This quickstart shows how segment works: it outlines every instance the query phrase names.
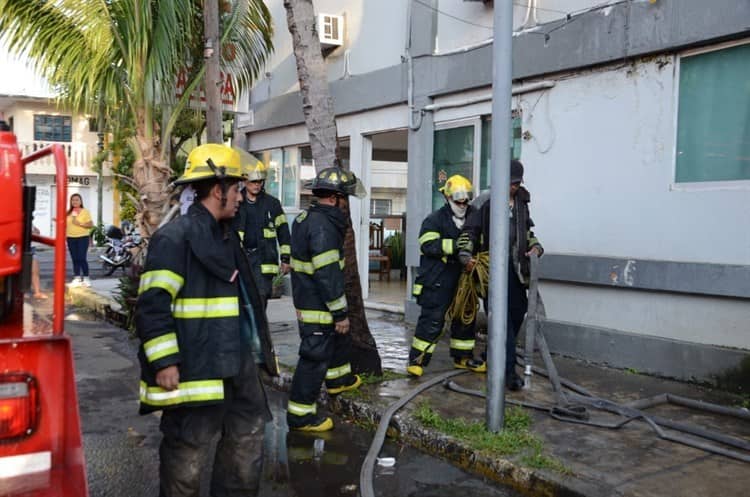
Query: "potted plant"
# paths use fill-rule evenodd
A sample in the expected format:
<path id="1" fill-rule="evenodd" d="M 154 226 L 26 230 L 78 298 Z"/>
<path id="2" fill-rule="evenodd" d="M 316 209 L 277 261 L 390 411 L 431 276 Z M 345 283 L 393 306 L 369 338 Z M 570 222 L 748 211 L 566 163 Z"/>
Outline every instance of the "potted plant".
<path id="1" fill-rule="evenodd" d="M 272 280 L 271 299 L 277 299 L 281 297 L 284 293 L 284 286 L 285 288 L 284 279 L 284 275 L 280 273 L 276 275 Z"/>
<path id="2" fill-rule="evenodd" d="M 385 239 L 383 243 L 385 246 L 389 248 L 389 255 L 391 259 L 391 268 L 400 270 L 402 280 L 405 276 L 405 250 L 403 236 L 402 232 L 396 232 Z"/>

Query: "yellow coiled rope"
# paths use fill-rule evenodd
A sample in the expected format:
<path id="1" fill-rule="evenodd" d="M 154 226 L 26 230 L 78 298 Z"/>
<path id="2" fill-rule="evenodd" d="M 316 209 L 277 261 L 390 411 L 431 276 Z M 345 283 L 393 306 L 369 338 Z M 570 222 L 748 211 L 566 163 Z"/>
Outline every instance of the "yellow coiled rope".
<path id="1" fill-rule="evenodd" d="M 475 257 L 476 263 L 470 272 L 463 272 L 460 277 L 456 293 L 452 302 L 447 311 L 445 316 L 446 324 L 450 323 L 454 316 L 458 316 L 463 324 L 469 325 L 475 321 L 479 305 L 479 298 L 486 299 L 489 280 L 489 252 L 480 252 Z"/>

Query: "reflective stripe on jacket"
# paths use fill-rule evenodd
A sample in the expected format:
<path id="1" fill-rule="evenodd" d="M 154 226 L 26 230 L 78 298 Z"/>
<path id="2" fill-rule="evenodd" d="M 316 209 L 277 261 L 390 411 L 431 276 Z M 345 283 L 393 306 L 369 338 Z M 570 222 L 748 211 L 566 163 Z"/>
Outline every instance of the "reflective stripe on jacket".
<path id="1" fill-rule="evenodd" d="M 158 230 L 151 238 L 145 268 L 140 280 L 135 316 L 137 333 L 140 339 L 139 358 L 141 366 L 140 413 L 181 405 L 198 405 L 222 402 L 224 398 L 224 379 L 237 375 L 240 368 L 242 347 L 248 347 L 241 338 L 240 323 L 241 302 L 239 297 L 238 278 L 255 289 L 249 266 L 241 250 L 236 233 L 226 225 L 218 223 L 200 203 L 191 206 L 186 216 L 181 216 Z M 155 382 L 157 371 L 176 364 L 179 369 L 179 389 L 171 391 L 162 390 Z M 270 343 L 262 305 L 257 290 L 253 291 L 251 307 L 260 311 L 253 313 L 261 335 Z"/>
<path id="2" fill-rule="evenodd" d="M 420 248 L 420 264 L 412 291 L 413 295 L 421 302 L 424 298 L 428 299 L 436 295 L 424 295 L 430 294 L 429 290 L 454 287 L 461 273 L 461 267 L 456 257 L 457 253 L 456 244 L 460 231 L 453 220 L 453 214 L 449 205 L 445 205 L 428 215 L 422 223 L 418 240 Z M 467 217 L 471 210 L 470 206 L 466 213 Z"/>
<path id="3" fill-rule="evenodd" d="M 294 305 L 297 311 L 298 321 L 309 324 L 331 325 L 336 321 L 343 320 L 347 315 L 348 308 L 344 290 L 344 262 L 343 247 L 345 219 L 342 212 L 336 207 L 316 204 L 297 216 L 293 225 L 291 247 L 292 283 Z"/>
<path id="4" fill-rule="evenodd" d="M 278 199 L 262 190 L 254 202 L 243 201 L 233 223 L 246 249 L 257 251 L 258 258 L 253 259 L 258 261 L 262 274 L 272 276 L 279 273 L 279 260 L 285 263 L 289 263 L 291 250 L 289 225 L 280 203 Z"/>

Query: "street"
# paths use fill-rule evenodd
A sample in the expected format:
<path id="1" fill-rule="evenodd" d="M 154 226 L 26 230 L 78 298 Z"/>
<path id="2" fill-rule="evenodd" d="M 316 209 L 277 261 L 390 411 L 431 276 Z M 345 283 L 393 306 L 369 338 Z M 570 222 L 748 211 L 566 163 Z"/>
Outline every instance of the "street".
<path id="1" fill-rule="evenodd" d="M 43 285 L 50 289 L 54 263 L 54 251 L 53 249 L 37 245 L 35 257 L 38 260 L 40 268 L 40 275 Z M 90 275 L 91 279 L 104 277 L 102 266 L 102 262 L 99 258 L 99 253 L 97 249 L 90 247 L 88 251 L 88 259 Z M 66 248 L 66 282 L 69 282 L 73 276 L 73 267 L 69 252 Z M 117 270 L 111 277 L 118 277 L 122 275 L 122 270 Z"/>
<path id="2" fill-rule="evenodd" d="M 126 332 L 71 308 L 66 317 L 66 330 L 73 338 L 76 373 L 90 494 L 94 497 L 156 496 L 158 492 L 158 447 L 160 439 L 158 415 L 138 416 L 137 411 L 137 388 L 139 375 L 135 353 L 135 341 L 128 338 Z M 354 496 L 358 493 L 360 468 L 373 435 L 337 418 L 334 432 L 321 435 L 291 433 L 286 438 L 286 448 L 279 448 L 268 436 L 261 496 L 293 495 L 298 497 L 337 496 Z M 393 497 L 418 495 L 440 497 L 461 494 L 483 497 L 511 497 L 517 495 L 512 491 L 467 474 L 445 462 L 405 447 L 388 443 L 380 455 L 396 458 L 395 467 L 376 467 L 375 490 L 377 495 Z M 277 426 L 283 425 L 285 394 L 266 388 Z M 284 452 L 288 458 L 288 472 L 283 462 Z M 266 433 L 274 433 L 270 425 Z"/>

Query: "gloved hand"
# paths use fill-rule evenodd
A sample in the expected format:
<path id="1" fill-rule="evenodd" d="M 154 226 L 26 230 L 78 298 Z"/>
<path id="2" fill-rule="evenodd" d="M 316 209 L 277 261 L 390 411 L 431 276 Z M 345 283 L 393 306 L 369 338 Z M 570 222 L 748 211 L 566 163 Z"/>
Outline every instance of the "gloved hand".
<path id="1" fill-rule="evenodd" d="M 472 257 L 465 265 L 464 267 L 464 271 L 468 273 L 471 273 L 476 264 L 476 259 Z"/>
<path id="2" fill-rule="evenodd" d="M 470 253 L 473 252 L 473 242 L 469 233 L 464 232 L 460 234 L 456 241 L 456 249 L 460 251 L 465 251 Z"/>

